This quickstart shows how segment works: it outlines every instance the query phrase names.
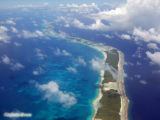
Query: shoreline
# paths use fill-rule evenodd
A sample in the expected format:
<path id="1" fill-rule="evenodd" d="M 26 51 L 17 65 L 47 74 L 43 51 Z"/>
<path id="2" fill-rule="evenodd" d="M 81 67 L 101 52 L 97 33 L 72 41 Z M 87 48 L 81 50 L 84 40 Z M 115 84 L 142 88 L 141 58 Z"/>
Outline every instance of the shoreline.
<path id="1" fill-rule="evenodd" d="M 94 99 L 92 103 L 94 111 L 94 115 L 92 116 L 92 120 L 94 120 L 95 117 L 98 109 L 98 105 L 100 100 L 103 96 L 101 89 L 102 88 L 98 88 L 98 96 Z M 100 78 L 99 85 L 102 85 L 102 83 L 104 79 L 104 72 L 106 71 L 102 70 L 100 72 Z M 105 61 L 107 58 L 107 56 L 105 52 L 103 50 L 103 52 L 100 50 L 98 48 L 98 51 L 101 51 L 103 54 L 104 60 L 103 58 L 103 63 L 105 63 Z"/>
<path id="2" fill-rule="evenodd" d="M 120 91 L 121 93 L 120 92 L 121 95 L 121 106 L 120 110 L 121 120 L 128 120 L 128 114 L 129 100 L 126 95 L 125 87 L 124 82 L 124 71 L 123 67 L 124 63 L 124 56 L 122 52 L 120 51 L 118 51 L 119 55 L 119 59 L 118 68 L 120 72 L 121 70 L 123 74 L 121 76 L 120 75 L 118 80 L 119 82 L 119 87 L 122 87 L 118 89 L 122 91 Z"/>

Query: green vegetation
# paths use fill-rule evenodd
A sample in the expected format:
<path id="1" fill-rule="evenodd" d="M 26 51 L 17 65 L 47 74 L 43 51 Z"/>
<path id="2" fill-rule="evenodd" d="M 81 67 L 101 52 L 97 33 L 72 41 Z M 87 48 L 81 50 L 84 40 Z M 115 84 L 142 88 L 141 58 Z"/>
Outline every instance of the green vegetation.
<path id="1" fill-rule="evenodd" d="M 115 49 L 114 49 L 110 51 L 106 51 L 107 55 L 106 63 L 107 63 L 117 70 L 118 70 L 119 55 L 117 50 Z M 102 83 L 102 84 L 110 82 L 116 82 L 116 81 L 113 77 L 111 73 L 107 71 L 105 71 L 104 75 L 104 79 Z"/>
<path id="2" fill-rule="evenodd" d="M 98 118 L 104 120 L 120 120 L 120 115 L 119 115 L 121 104 L 120 96 L 118 92 L 115 90 L 111 90 L 104 92 L 105 91 L 101 91 L 103 92 L 103 96 L 101 100 L 100 99 L 100 104 L 102 105 L 98 110 L 95 118 Z"/>
<path id="3" fill-rule="evenodd" d="M 102 83 L 102 84 L 110 82 L 116 82 L 116 81 L 113 77 L 111 73 L 107 71 L 105 71 L 104 75 L 104 79 Z"/>
<path id="4" fill-rule="evenodd" d="M 117 50 L 115 49 L 114 49 L 110 51 L 106 51 L 107 55 L 106 63 L 107 63 L 112 66 L 116 69 L 118 70 L 118 69 L 119 55 Z"/>

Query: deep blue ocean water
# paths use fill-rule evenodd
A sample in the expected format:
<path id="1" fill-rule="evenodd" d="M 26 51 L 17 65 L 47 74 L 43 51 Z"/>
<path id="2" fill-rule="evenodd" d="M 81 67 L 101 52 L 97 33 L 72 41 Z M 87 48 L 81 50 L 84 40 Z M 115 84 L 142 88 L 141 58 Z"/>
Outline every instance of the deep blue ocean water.
<path id="1" fill-rule="evenodd" d="M 5 120 L 9 119 L 3 117 L 3 113 L 6 112 L 20 111 L 33 114 L 33 118 L 23 118 L 23 120 L 27 119 L 38 120 L 85 120 L 90 117 L 93 113 L 92 100 L 96 97 L 97 93 L 96 85 L 99 80 L 99 72 L 95 71 L 91 68 L 90 60 L 96 56 L 102 58 L 102 53 L 81 44 L 70 42 L 71 41 L 51 36 L 49 38 L 37 38 L 23 39 L 10 32 L 7 33 L 12 37 L 10 44 L 0 43 L 0 60 L 5 54 L 9 57 L 13 63 L 18 62 L 24 65 L 23 69 L 16 71 L 11 70 L 9 65 L 4 64 L 1 60 L 0 65 L 0 119 Z M 145 47 L 147 43 L 135 44 L 134 40 L 127 41 L 121 39 L 113 33 L 93 31 L 84 30 L 80 30 L 76 28 L 65 28 L 57 24 L 53 21 L 57 13 L 52 14 L 42 10 L 40 11 L 32 11 L 32 15 L 30 12 L 12 11 L 1 11 L 1 21 L 11 18 L 17 18 L 16 23 L 16 28 L 20 31 L 24 29 L 31 31 L 44 29 L 42 26 L 44 20 L 50 21 L 54 25 L 54 29 L 63 31 L 70 35 L 90 40 L 94 42 L 102 43 L 108 45 L 110 45 L 119 49 L 124 53 L 127 65 L 123 66 L 127 75 L 125 79 L 125 84 L 127 96 L 130 100 L 129 117 L 132 120 L 159 120 L 160 118 L 159 112 L 160 104 L 160 80 L 159 82 L 160 75 L 153 72 L 159 70 L 158 66 L 150 64 L 150 60 L 147 58 L 145 52 L 149 49 Z M 61 91 L 69 92 L 73 93 L 77 101 L 77 103 L 68 108 L 63 107 L 61 103 L 47 101 L 43 98 L 43 94 L 37 89 L 36 84 L 45 84 L 51 81 L 53 81 L 57 83 Z M 55 55 L 56 49 L 65 50 L 72 54 L 72 56 L 59 56 Z M 87 64 L 86 66 L 76 64 L 78 57 L 83 58 Z M 42 60 L 36 54 L 36 49 L 40 49 L 45 56 Z M 140 53 L 141 57 L 133 57 L 139 45 L 142 48 Z M 39 68 L 43 68 L 42 73 L 38 75 L 33 75 L 33 71 Z M 66 70 L 69 67 L 75 67 L 78 72 L 74 73 Z M 103 36 L 110 33 L 113 37 L 109 39 Z M 22 46 L 16 47 L 13 42 L 18 42 L 22 44 Z M 32 21 L 36 21 L 38 25 L 33 27 Z M 147 84 L 141 84 L 139 80 L 145 80 Z M 10 28 L 10 25 L 1 24 L 9 28 Z M 142 75 L 139 79 L 135 75 Z M 142 63 L 138 66 L 137 62 Z"/>

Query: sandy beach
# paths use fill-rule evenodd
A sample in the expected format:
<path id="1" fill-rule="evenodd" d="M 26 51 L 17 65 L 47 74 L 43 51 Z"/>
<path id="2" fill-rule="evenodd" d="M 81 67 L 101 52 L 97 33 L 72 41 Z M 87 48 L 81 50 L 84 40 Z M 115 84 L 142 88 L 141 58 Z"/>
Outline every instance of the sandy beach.
<path id="1" fill-rule="evenodd" d="M 92 120 L 94 120 L 95 119 L 95 115 L 96 115 L 99 106 L 99 102 L 103 95 L 102 93 L 101 88 L 98 89 L 98 95 L 97 98 L 92 103 L 94 108 L 94 115 L 93 115 Z M 101 49 L 101 48 L 96 47 L 96 49 L 97 49 L 103 53 L 104 59 L 103 59 L 103 63 L 105 63 L 106 58 L 107 59 L 107 54 L 104 52 L 104 50 Z M 105 71 L 104 70 L 101 70 L 100 75 L 101 78 L 100 78 L 100 82 L 99 85 L 102 85 L 102 83 L 104 79 L 104 73 Z M 103 52 L 102 51 L 103 51 Z"/>
<path id="2" fill-rule="evenodd" d="M 128 120 L 128 110 L 129 100 L 126 95 L 125 91 L 124 80 L 124 72 L 123 68 L 124 62 L 124 55 L 120 52 L 122 51 L 118 51 L 119 53 L 119 57 L 118 70 L 122 72 L 121 73 L 123 74 L 119 75 L 118 83 L 119 81 L 119 89 L 121 96 L 121 107 L 120 112 L 121 120 Z"/>

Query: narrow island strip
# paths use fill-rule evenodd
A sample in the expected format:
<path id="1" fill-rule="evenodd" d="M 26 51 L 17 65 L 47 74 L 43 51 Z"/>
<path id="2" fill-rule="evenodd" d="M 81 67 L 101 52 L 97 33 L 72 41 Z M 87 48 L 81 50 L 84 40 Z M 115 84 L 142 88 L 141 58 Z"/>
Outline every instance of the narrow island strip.
<path id="1" fill-rule="evenodd" d="M 103 53 L 104 59 L 103 61 L 105 65 L 106 64 L 107 64 L 114 68 L 111 70 L 103 70 L 100 72 L 101 76 L 101 80 L 100 81 L 98 90 L 99 92 L 98 96 L 93 102 L 94 110 L 94 114 L 92 118 L 92 120 L 128 120 L 128 109 L 129 101 L 127 97 L 125 92 L 124 79 L 124 72 L 123 68 L 124 62 L 124 56 L 122 52 L 112 47 L 104 46 L 100 45 L 102 46 L 97 45 L 96 48 Z"/>

